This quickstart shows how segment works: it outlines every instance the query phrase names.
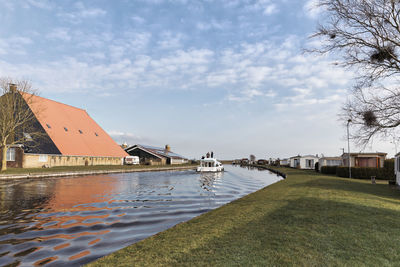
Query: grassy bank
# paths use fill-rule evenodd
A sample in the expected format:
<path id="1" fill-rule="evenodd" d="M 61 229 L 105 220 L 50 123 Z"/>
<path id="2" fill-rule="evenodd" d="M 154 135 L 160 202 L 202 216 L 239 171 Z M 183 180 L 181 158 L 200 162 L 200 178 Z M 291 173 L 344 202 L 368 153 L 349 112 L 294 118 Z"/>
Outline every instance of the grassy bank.
<path id="1" fill-rule="evenodd" d="M 359 180 L 352 180 L 319 174 L 315 172 L 281 168 L 288 175 L 287 179 L 270 186 L 201 216 L 144 240 L 92 263 L 90 266 L 147 266 L 162 265 L 207 266 L 220 265 L 224 266 L 273 265 L 301 265 L 310 266 L 317 265 L 324 266 L 397 265 L 400 261 L 400 255 L 397 251 L 400 246 L 400 191 L 390 187 L 384 181 L 372 186 L 369 181 Z"/>
<path id="2" fill-rule="evenodd" d="M 27 169 L 19 168 L 9 168 L 5 171 L 0 172 L 0 176 L 4 174 L 4 175 L 11 174 L 18 174 L 39 173 L 55 173 L 64 172 L 87 171 L 91 171 L 114 170 L 125 170 L 148 169 L 152 169 L 170 167 L 176 166 L 181 167 L 188 166 L 192 166 L 194 167 L 198 165 L 194 164 L 183 164 L 181 165 L 109 165 L 87 166 L 67 166 L 47 168 L 25 168 Z"/>

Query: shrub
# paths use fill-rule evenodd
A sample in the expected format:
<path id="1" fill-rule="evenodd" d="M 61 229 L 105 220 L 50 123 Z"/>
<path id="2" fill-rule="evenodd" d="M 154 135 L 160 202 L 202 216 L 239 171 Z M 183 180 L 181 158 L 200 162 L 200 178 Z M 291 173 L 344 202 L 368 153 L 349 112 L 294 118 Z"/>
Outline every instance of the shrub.
<path id="1" fill-rule="evenodd" d="M 321 173 L 326 174 L 336 174 L 336 172 L 337 166 L 322 166 L 321 169 Z"/>
<path id="2" fill-rule="evenodd" d="M 393 163 L 389 160 L 386 160 L 384 164 L 384 168 L 378 168 L 356 167 L 352 167 L 351 170 L 352 178 L 359 179 L 370 179 L 372 175 L 373 176 L 375 176 L 377 180 L 378 179 L 383 180 L 395 180 L 394 171 L 394 160 Z M 348 178 L 349 176 L 349 168 L 347 167 L 337 167 L 336 170 L 336 175 L 340 177 Z"/>
<path id="3" fill-rule="evenodd" d="M 396 180 L 395 173 L 394 174 L 395 167 L 395 163 L 394 159 L 388 159 L 384 161 L 384 177 L 386 177 L 386 180 Z"/>

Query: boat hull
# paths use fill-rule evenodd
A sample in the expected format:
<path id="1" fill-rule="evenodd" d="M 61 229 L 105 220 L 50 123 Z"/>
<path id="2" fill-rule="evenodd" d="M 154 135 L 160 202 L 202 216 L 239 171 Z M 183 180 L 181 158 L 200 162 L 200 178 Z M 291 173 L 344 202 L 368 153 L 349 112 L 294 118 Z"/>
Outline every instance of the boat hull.
<path id="1" fill-rule="evenodd" d="M 224 169 L 221 165 L 220 167 L 197 167 L 197 172 L 220 172 L 224 171 Z"/>

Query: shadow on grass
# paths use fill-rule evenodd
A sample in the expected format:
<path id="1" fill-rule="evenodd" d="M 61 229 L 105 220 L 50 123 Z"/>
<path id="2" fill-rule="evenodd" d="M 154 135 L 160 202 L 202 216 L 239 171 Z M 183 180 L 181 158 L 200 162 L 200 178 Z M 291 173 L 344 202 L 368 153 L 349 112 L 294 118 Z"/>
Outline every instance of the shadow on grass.
<path id="1" fill-rule="evenodd" d="M 298 183 L 290 185 L 292 187 L 316 188 L 320 189 L 329 190 L 337 190 L 341 191 L 354 192 L 364 194 L 369 194 L 381 197 L 389 198 L 395 200 L 399 205 L 400 195 L 400 191 L 395 187 L 391 187 L 385 184 L 373 184 L 366 181 L 341 178 L 331 177 L 332 179 L 319 178 L 310 180 L 306 182 Z"/>
<path id="2" fill-rule="evenodd" d="M 400 212 L 383 208 L 373 208 L 365 206 L 315 198 L 300 198 L 289 202 L 273 211 L 265 210 L 262 204 L 256 204 L 252 214 L 247 214 L 248 209 L 244 209 L 232 218 L 226 218 L 217 211 L 206 220 L 196 219 L 190 223 L 182 224 L 145 241 L 129 247 L 97 263 L 100 266 L 150 266 L 273 266 L 325 266 L 396 265 L 400 260 L 400 254 L 396 252 L 400 244 Z M 225 219 L 237 221 L 233 227 L 228 229 L 223 227 Z M 254 218 L 250 220 L 240 219 L 245 216 Z M 239 208 L 234 205 L 230 205 L 230 209 Z M 187 250 L 190 246 L 195 248 Z M 211 229 L 206 231 L 200 229 Z"/>
<path id="3" fill-rule="evenodd" d="M 308 266 L 319 265 L 351 265 L 355 266 L 360 264 L 373 265 L 388 265 L 400 263 L 400 254 L 397 253 L 397 249 L 400 245 L 400 212 L 381 208 L 372 208 L 364 206 L 312 198 L 304 198 L 289 202 L 289 204 L 271 213 L 266 214 L 244 225 L 239 224 L 233 230 L 208 242 L 204 245 L 184 254 L 176 252 L 173 263 L 188 265 L 224 265 L 228 266 L 237 265 L 304 265 Z"/>

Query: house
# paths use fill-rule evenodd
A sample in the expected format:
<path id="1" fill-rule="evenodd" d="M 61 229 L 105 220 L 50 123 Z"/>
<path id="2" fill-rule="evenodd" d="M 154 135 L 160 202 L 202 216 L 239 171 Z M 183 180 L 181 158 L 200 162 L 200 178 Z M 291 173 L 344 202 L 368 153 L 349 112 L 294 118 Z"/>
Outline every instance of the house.
<path id="1" fill-rule="evenodd" d="M 188 159 L 171 151 L 170 146 L 166 144 L 165 148 L 162 148 L 136 144 L 125 149 L 128 154 L 132 156 L 138 156 L 141 164 L 158 165 L 166 165 L 181 164 L 188 163 Z"/>
<path id="2" fill-rule="evenodd" d="M 395 164 L 394 169 L 396 170 L 394 170 L 396 178 L 396 184 L 399 185 L 400 185 L 400 153 L 397 153 L 395 156 Z"/>
<path id="3" fill-rule="evenodd" d="M 280 161 L 280 165 L 283 166 L 289 166 L 290 164 L 290 159 L 286 159 L 288 158 L 284 159 L 281 159 Z"/>
<path id="4" fill-rule="evenodd" d="M 245 158 L 242 158 L 241 160 L 241 164 L 244 165 L 250 164 L 249 163 L 249 159 Z"/>
<path id="5" fill-rule="evenodd" d="M 260 165 L 267 165 L 268 164 L 268 160 L 263 159 L 259 159 L 258 161 L 257 159 L 257 164 Z"/>
<path id="6" fill-rule="evenodd" d="M 241 159 L 235 159 L 232 164 L 235 165 L 239 165 L 241 163 Z"/>
<path id="7" fill-rule="evenodd" d="M 40 132 L 42 136 L 41 139 L 28 141 L 27 143 L 9 147 L 7 151 L 7 166 L 12 167 L 31 168 L 42 167 L 92 165 L 119 165 L 123 164 L 123 158 L 128 155 L 89 115 L 85 110 L 48 99 L 42 97 L 25 94 L 20 96 L 26 101 L 26 107 L 35 115 L 35 121 L 32 122 L 36 132 Z M 29 133 L 16 133 L 24 135 L 31 139 Z M 32 101 L 27 102 L 25 97 L 29 97 Z"/>
<path id="8" fill-rule="evenodd" d="M 320 157 L 312 155 L 308 155 L 302 156 L 298 155 L 290 158 L 290 165 L 288 165 L 292 168 L 307 169 L 315 169 L 315 163 L 317 163 Z"/>
<path id="9" fill-rule="evenodd" d="M 378 167 L 383 168 L 387 153 L 379 152 L 375 152 L 377 153 L 371 152 L 373 153 L 350 153 L 350 166 L 353 167 Z M 349 154 L 347 153 L 343 153 L 341 157 L 341 158 L 343 162 L 343 166 L 349 166 Z"/>
<path id="10" fill-rule="evenodd" d="M 324 166 L 342 166 L 343 162 L 342 158 L 340 157 L 323 157 L 319 159 L 318 164 L 319 162 L 318 167 L 319 171 L 321 171 L 321 168 Z"/>

